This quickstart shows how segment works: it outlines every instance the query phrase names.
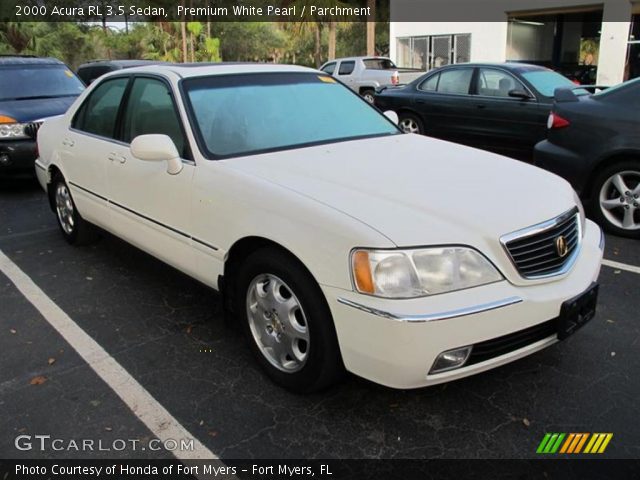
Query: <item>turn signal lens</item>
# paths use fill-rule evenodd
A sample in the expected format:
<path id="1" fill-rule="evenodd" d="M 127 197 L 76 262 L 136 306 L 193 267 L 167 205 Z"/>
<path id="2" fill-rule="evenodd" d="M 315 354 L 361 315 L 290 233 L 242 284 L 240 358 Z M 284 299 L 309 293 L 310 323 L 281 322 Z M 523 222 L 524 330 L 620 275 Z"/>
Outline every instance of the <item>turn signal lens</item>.
<path id="1" fill-rule="evenodd" d="M 369 259 L 369 253 L 366 251 L 355 251 L 352 257 L 354 277 L 357 289 L 361 292 L 371 294 L 375 292 L 371 271 Z"/>
<path id="2" fill-rule="evenodd" d="M 17 123 L 17 120 L 11 117 L 0 115 L 0 124 L 12 124 Z"/>

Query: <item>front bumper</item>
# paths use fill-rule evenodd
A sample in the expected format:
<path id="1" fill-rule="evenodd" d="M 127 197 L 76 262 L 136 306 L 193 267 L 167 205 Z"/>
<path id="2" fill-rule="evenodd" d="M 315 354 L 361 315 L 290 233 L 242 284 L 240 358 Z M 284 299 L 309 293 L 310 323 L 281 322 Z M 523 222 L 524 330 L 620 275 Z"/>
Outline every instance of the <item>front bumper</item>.
<path id="1" fill-rule="evenodd" d="M 32 178 L 34 175 L 34 162 L 37 156 L 36 142 L 32 139 L 23 139 L 21 140 L 6 140 L 0 141 L 0 177 L 23 177 Z"/>
<path id="2" fill-rule="evenodd" d="M 587 220 L 581 251 L 571 271 L 565 276 L 548 282 L 522 287 L 505 281 L 461 291 L 410 300 L 391 300 L 365 296 L 354 292 L 327 286 L 322 287 L 332 311 L 344 364 L 349 371 L 372 381 L 394 388 L 416 388 L 450 381 L 484 371 L 512 361 L 542 349 L 558 341 L 555 333 L 508 353 L 453 370 L 435 374 L 428 374 L 437 356 L 445 351 L 489 341 L 516 332 L 538 326 L 559 316 L 562 303 L 586 290 L 598 278 L 602 256 L 602 231 L 592 222 Z"/>

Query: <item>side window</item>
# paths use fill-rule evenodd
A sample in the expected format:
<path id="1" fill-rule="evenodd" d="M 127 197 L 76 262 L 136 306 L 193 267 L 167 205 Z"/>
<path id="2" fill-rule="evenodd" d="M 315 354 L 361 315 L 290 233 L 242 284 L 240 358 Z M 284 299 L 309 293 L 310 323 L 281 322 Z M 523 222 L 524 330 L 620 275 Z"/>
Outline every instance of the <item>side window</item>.
<path id="1" fill-rule="evenodd" d="M 349 75 L 354 71 L 355 65 L 355 61 L 342 61 L 340 65 L 338 73 L 340 75 Z"/>
<path id="2" fill-rule="evenodd" d="M 335 70 L 336 64 L 335 62 L 325 65 L 321 70 L 324 72 L 330 75 L 332 75 L 333 74 Z"/>
<path id="3" fill-rule="evenodd" d="M 473 73 L 473 68 L 458 68 L 456 69 L 451 69 L 440 72 L 440 79 L 438 83 L 437 90 L 438 93 L 460 94 L 468 94 Z"/>
<path id="4" fill-rule="evenodd" d="M 418 89 L 424 91 L 431 92 L 435 92 L 437 88 L 440 75 L 441 74 L 436 74 L 431 76 L 425 80 L 419 85 Z"/>
<path id="5" fill-rule="evenodd" d="M 135 137 L 146 134 L 163 134 L 170 137 L 183 157 L 187 157 L 186 143 L 180 120 L 169 89 L 162 81 L 149 78 L 136 78 L 134 82 L 126 109 L 123 125 L 123 142 L 130 143 Z"/>
<path id="6" fill-rule="evenodd" d="M 477 90 L 479 95 L 497 97 L 509 98 L 509 91 L 516 89 L 525 90 L 525 86 L 510 74 L 501 70 L 482 68 L 479 70 Z"/>
<path id="7" fill-rule="evenodd" d="M 117 78 L 119 79 L 108 80 L 99 85 L 90 95 L 80 108 L 72 123 L 72 127 L 79 130 L 107 138 L 115 138 L 115 129 L 118 112 L 129 78 Z"/>

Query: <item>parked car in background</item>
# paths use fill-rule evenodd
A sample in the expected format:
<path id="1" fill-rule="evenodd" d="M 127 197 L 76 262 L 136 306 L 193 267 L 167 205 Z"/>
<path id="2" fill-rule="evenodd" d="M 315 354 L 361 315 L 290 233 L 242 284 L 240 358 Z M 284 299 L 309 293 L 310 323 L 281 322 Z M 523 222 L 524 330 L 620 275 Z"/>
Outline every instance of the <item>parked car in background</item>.
<path id="1" fill-rule="evenodd" d="M 584 200 L 593 218 L 603 227 L 612 233 L 629 237 L 640 238 L 640 79 L 636 79 L 588 96 L 575 96 L 572 91 L 557 92 L 557 99 L 549 116 L 547 138 L 535 146 L 535 164 L 567 179 Z"/>
<path id="2" fill-rule="evenodd" d="M 164 63 L 164 62 L 145 60 L 98 60 L 86 63 L 79 66 L 77 72 L 78 76 L 83 80 L 86 85 L 89 85 L 98 78 L 107 73 L 114 71 L 148 65 L 152 65 Z"/>
<path id="3" fill-rule="evenodd" d="M 20 56 L 0 56 L 0 177 L 34 177 L 34 162 L 37 156 L 35 133 L 39 127 L 46 119 L 63 114 L 85 87 L 72 71 L 63 63 L 57 59 Z"/>
<path id="4" fill-rule="evenodd" d="M 367 379 L 396 388 L 414 388 L 446 382 L 505 364 L 562 340 L 593 317 L 603 244 L 600 228 L 584 217 L 580 202 L 567 182 L 546 171 L 496 155 L 417 135 L 404 135 L 392 121 L 330 76 L 308 68 L 279 65 L 220 65 L 208 66 L 153 66 L 112 73 L 95 82 L 65 116 L 45 123 L 39 133 L 38 177 L 47 194 L 65 240 L 74 245 L 92 240 L 96 224 L 223 293 L 224 305 L 234 313 L 258 362 L 275 382 L 300 393 L 320 389 L 337 380 L 344 368 Z"/>
<path id="5" fill-rule="evenodd" d="M 400 69 L 387 57 L 350 57 L 330 61 L 321 66 L 320 70 L 337 78 L 365 98 L 368 102 L 373 103 L 375 90 L 383 86 L 407 84 L 424 74 L 424 70 L 414 69 Z"/>
<path id="6" fill-rule="evenodd" d="M 500 63 L 496 64 L 456 64 L 435 69 L 405 87 L 384 89 L 375 96 L 375 104 L 382 110 L 393 110 L 399 115 L 401 128 L 406 132 L 425 134 L 500 153 L 531 162 L 534 144 L 545 138 L 547 118 L 552 105 L 555 88 L 564 86 L 571 87 L 576 86 L 570 80 L 556 72 L 543 67 L 518 63 Z"/>

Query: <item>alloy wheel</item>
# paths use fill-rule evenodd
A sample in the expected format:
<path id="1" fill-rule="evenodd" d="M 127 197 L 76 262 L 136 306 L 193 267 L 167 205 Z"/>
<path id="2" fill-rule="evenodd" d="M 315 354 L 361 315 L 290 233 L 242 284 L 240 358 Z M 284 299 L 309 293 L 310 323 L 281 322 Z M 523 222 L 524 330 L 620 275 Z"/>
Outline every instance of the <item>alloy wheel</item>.
<path id="1" fill-rule="evenodd" d="M 260 274 L 252 280 L 247 291 L 246 302 L 247 315 L 252 336 L 262 355 L 274 366 L 281 371 L 288 373 L 295 373 L 303 368 L 309 355 L 310 338 L 306 316 L 298 299 L 291 289 L 283 280 L 272 274 Z"/>
<path id="2" fill-rule="evenodd" d="M 605 181 L 600 190 L 599 197 L 599 202 L 602 214 L 612 225 L 625 230 L 640 230 L 640 171 L 625 170 L 614 174 Z"/>
<path id="3" fill-rule="evenodd" d="M 420 133 L 419 127 L 417 123 L 414 119 L 410 118 L 405 118 L 400 121 L 399 125 L 402 130 L 406 133 Z"/>
<path id="4" fill-rule="evenodd" d="M 62 228 L 66 234 L 71 235 L 75 227 L 74 214 L 74 206 L 67 186 L 63 183 L 58 183 L 55 193 L 55 202 L 58 219 Z"/>

